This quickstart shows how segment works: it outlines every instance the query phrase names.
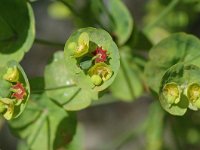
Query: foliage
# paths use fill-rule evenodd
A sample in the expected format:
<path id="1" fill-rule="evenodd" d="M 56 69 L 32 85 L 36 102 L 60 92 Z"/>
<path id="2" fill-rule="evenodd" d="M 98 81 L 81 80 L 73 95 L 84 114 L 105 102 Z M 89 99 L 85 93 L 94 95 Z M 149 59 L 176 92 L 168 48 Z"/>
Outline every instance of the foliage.
<path id="1" fill-rule="evenodd" d="M 148 116 L 141 126 L 131 132 L 115 145 L 107 146 L 110 148 L 118 149 L 136 135 L 143 133 L 146 145 L 144 148 L 149 150 L 170 149 L 181 149 L 187 144 L 198 145 L 198 140 L 200 139 L 198 126 L 199 112 L 191 112 L 200 109 L 200 51 L 200 42 L 198 38 L 193 35 L 186 33 L 188 26 L 195 22 L 200 12 L 200 4 L 199 0 L 172 0 L 168 1 L 160 0 L 150 0 L 147 4 L 146 14 L 143 18 L 143 27 L 141 28 L 135 23 L 131 14 L 125 4 L 120 0 L 110 0 L 106 1 L 102 0 L 84 0 L 80 6 L 79 0 L 55 0 L 50 3 L 48 10 L 49 15 L 55 19 L 67 19 L 73 21 L 76 30 L 70 36 L 61 50 L 55 52 L 45 67 L 43 77 L 36 77 L 28 79 L 26 74 L 19 63 L 35 42 L 42 42 L 35 37 L 35 20 L 32 5 L 33 1 L 21 0 L 0 0 L 0 107 L 0 112 L 4 118 L 8 121 L 9 126 L 13 133 L 23 140 L 18 147 L 19 150 L 25 149 L 40 150 L 52 150 L 63 149 L 74 150 L 83 149 L 82 143 L 84 132 L 82 126 L 78 121 L 76 117 L 76 112 L 92 106 L 119 100 L 130 103 L 147 93 L 155 99 L 151 103 Z M 175 141 L 175 148 L 168 145 L 163 137 L 167 127 L 172 129 L 181 142 Z M 42 44 L 49 44 L 53 46 L 51 42 L 43 40 Z M 195 121 L 191 120 L 190 116 L 194 116 Z M 181 119 L 174 116 L 183 116 Z M 186 121 L 190 118 L 191 124 Z M 181 126 L 182 122 L 185 126 Z"/>

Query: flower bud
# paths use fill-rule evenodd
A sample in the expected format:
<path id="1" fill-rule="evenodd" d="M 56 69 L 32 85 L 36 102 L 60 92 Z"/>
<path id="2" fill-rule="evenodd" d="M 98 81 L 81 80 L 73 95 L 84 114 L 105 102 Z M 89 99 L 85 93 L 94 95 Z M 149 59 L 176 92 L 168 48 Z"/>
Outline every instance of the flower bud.
<path id="1" fill-rule="evenodd" d="M 19 72 L 16 66 L 12 67 L 9 67 L 7 70 L 6 74 L 4 74 L 3 79 L 4 79 L 10 82 L 17 82 L 19 79 Z"/>
<path id="2" fill-rule="evenodd" d="M 102 82 L 102 78 L 98 75 L 93 75 L 91 78 L 92 81 L 94 85 L 100 85 Z"/>
<path id="3" fill-rule="evenodd" d="M 108 65 L 102 62 L 101 63 L 97 63 L 89 69 L 88 73 L 90 76 L 91 77 L 94 75 L 98 75 L 104 82 L 110 79 L 112 75 L 112 71 Z"/>
<path id="4" fill-rule="evenodd" d="M 166 99 L 168 104 L 171 106 L 173 104 L 177 104 L 180 100 L 180 96 L 181 92 L 178 85 L 177 84 L 172 82 L 173 83 L 167 83 L 163 88 L 163 92 L 162 90 L 164 98 Z"/>

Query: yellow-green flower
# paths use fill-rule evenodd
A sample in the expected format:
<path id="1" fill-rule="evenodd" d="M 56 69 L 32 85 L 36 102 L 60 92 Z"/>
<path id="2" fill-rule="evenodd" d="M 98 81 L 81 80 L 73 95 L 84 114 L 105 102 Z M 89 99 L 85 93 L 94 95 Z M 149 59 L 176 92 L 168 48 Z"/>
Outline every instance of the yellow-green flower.
<path id="1" fill-rule="evenodd" d="M 2 115 L 3 115 L 5 119 L 10 120 L 12 118 L 14 111 L 14 100 L 13 99 L 5 98 L 1 98 L 0 101 L 0 107 L 2 110 L 0 113 L 2 113 Z"/>
<path id="2" fill-rule="evenodd" d="M 71 52 L 73 57 L 78 58 L 76 57 L 80 57 L 86 54 L 87 52 L 88 54 L 89 46 L 89 36 L 86 32 L 82 32 L 84 33 L 81 33 L 78 39 L 78 42 L 73 42 L 69 43 L 68 47 L 70 51 Z"/>
<path id="3" fill-rule="evenodd" d="M 16 66 L 12 67 L 9 67 L 7 70 L 6 74 L 4 74 L 3 79 L 4 79 L 10 82 L 17 82 L 19 79 L 19 72 Z"/>
<path id="4" fill-rule="evenodd" d="M 96 85 L 95 83 L 96 81 L 94 81 L 94 75 L 97 75 L 95 77 L 97 81 L 98 80 L 99 80 L 99 76 L 100 77 L 104 82 L 111 78 L 113 72 L 112 71 L 110 67 L 106 64 L 102 62 L 101 63 L 97 63 L 89 69 L 88 73 L 90 77 L 91 77 L 94 84 Z M 98 78 L 96 78 L 97 77 L 98 75 Z"/>
<path id="5" fill-rule="evenodd" d="M 191 103 L 199 108 L 200 108 L 200 84 L 196 83 L 193 83 L 189 85 L 187 89 L 187 96 L 189 100 Z"/>
<path id="6" fill-rule="evenodd" d="M 164 86 L 162 91 L 163 93 L 163 95 L 170 107 L 172 104 L 177 104 L 180 100 L 181 91 L 180 90 L 179 86 L 175 83 L 171 82 L 173 83 L 168 83 Z"/>

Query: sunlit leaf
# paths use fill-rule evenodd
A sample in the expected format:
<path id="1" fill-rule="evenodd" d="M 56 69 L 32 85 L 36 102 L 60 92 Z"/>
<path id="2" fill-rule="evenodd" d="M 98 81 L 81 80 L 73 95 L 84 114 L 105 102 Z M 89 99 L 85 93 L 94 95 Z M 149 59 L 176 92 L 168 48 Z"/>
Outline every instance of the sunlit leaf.
<path id="1" fill-rule="evenodd" d="M 47 90 L 46 92 L 49 97 L 53 100 L 54 100 L 62 106 L 67 110 L 72 110 L 81 109 L 86 107 L 91 103 L 91 99 L 90 96 L 93 93 L 89 93 L 90 95 L 87 95 L 88 91 L 82 90 L 77 86 L 76 86 L 72 77 L 69 72 L 69 70 L 66 64 L 65 65 L 64 54 L 62 51 L 55 53 L 53 58 L 50 64 L 46 66 L 45 71 L 45 85 L 46 89 L 53 89 L 51 90 Z"/>

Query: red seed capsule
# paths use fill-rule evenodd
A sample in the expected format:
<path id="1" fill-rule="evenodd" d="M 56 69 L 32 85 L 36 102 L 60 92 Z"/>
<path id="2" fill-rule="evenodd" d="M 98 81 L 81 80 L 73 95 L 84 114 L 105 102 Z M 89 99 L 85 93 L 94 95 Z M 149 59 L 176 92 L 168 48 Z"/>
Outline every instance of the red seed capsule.
<path id="1" fill-rule="evenodd" d="M 25 88 L 24 88 L 22 83 L 18 82 L 16 84 L 12 86 L 12 88 L 14 92 L 12 95 L 12 97 L 16 98 L 18 100 L 23 100 L 24 96 L 26 95 L 26 91 Z"/>
<path id="2" fill-rule="evenodd" d="M 103 50 L 102 47 L 97 47 L 95 51 L 92 53 L 96 56 L 97 56 L 95 60 L 95 62 L 100 63 L 98 62 L 103 62 L 107 61 L 107 55 L 108 57 L 107 50 Z"/>

